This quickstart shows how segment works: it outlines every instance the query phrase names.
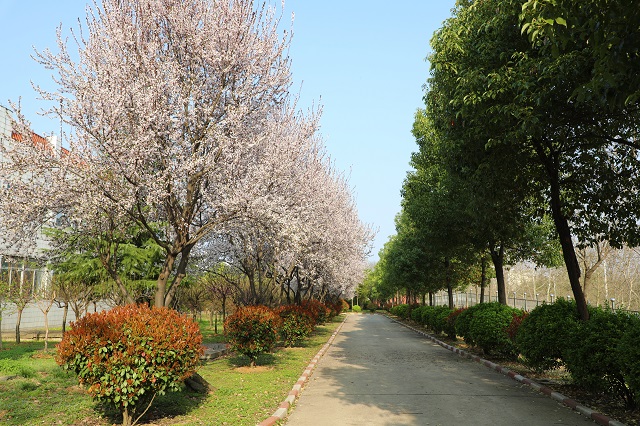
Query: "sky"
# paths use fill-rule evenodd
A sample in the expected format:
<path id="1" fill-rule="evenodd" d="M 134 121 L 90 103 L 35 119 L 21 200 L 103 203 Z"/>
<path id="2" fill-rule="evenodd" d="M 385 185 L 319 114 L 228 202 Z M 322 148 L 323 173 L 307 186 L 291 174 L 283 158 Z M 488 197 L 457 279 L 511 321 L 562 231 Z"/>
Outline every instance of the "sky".
<path id="1" fill-rule="evenodd" d="M 290 15 L 294 14 L 292 43 L 290 53 L 294 83 L 293 88 L 300 96 L 299 107 L 305 110 L 315 105 L 322 105 L 321 132 L 328 152 L 338 169 L 346 173 L 352 186 L 361 220 L 377 230 L 370 259 L 377 260 L 379 251 L 391 235 L 395 234 L 394 216 L 400 211 L 402 183 L 408 171 L 411 153 L 417 149 L 411 130 L 415 112 L 423 106 L 424 85 L 429 75 L 429 65 L 426 59 L 430 51 L 429 42 L 433 34 L 451 14 L 456 0 L 286 0 L 282 26 L 290 29 Z M 32 83 L 47 88 L 55 89 L 50 70 L 45 69 L 32 58 L 34 50 L 56 49 L 56 30 L 60 24 L 67 34 L 70 28 L 78 28 L 78 19 L 85 16 L 86 0 L 0 0 L 0 105 L 9 106 L 9 100 L 16 101 L 20 98 L 23 112 L 38 134 L 59 133 L 59 124 L 37 114 L 43 106 L 32 88 Z"/>

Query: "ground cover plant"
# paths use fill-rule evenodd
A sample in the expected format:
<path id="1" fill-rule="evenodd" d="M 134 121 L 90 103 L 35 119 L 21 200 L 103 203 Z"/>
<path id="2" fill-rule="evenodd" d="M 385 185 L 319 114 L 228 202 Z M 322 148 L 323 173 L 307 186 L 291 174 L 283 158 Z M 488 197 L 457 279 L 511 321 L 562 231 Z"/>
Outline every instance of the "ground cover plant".
<path id="1" fill-rule="evenodd" d="M 249 368 L 249 359 L 244 356 L 229 356 L 203 364 L 198 371 L 213 387 L 207 396 L 184 389 L 157 397 L 152 407 L 142 419 L 140 424 L 169 425 L 254 425 L 270 416 L 286 396 L 312 358 L 326 342 L 344 317 L 340 316 L 322 326 L 318 326 L 309 338 L 296 348 L 277 348 L 274 353 L 258 356 L 255 368 Z M 106 406 L 92 400 L 84 388 L 79 387 L 74 376 L 56 365 L 52 354 L 43 354 L 43 342 L 15 344 L 5 342 L 4 350 L 0 350 L 0 377 L 17 376 L 9 380 L 0 380 L 0 425 L 68 425 L 107 426 L 118 422 L 118 413 Z M 203 334 L 212 336 L 213 327 L 203 320 Z"/>

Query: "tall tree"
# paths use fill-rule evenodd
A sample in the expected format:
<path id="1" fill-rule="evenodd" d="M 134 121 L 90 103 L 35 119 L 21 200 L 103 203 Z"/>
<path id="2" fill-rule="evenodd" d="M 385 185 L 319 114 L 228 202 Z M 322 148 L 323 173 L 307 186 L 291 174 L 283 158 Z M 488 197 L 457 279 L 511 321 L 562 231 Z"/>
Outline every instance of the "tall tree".
<path id="1" fill-rule="evenodd" d="M 601 109 L 600 102 L 588 98 L 578 99 L 574 96 L 575 90 L 591 81 L 595 56 L 587 40 L 576 40 L 554 53 L 521 35 L 521 20 L 522 2 L 513 0 L 491 0 L 482 2 L 461 2 L 437 36 L 448 47 L 443 55 L 433 54 L 433 81 L 444 83 L 431 85 L 437 93 L 432 96 L 447 108 L 436 119 L 438 128 L 450 132 L 458 128 L 476 132 L 478 146 L 496 160 L 493 150 L 512 152 L 508 157 L 516 160 L 501 163 L 516 172 L 509 175 L 523 178 L 513 181 L 517 186 L 530 181 L 538 199 L 544 200 L 557 232 L 572 289 L 582 318 L 589 317 L 580 281 L 580 270 L 575 251 L 574 238 L 586 244 L 607 240 L 614 245 L 638 240 L 636 226 L 638 167 L 637 144 L 633 136 L 637 130 L 637 108 L 627 104 L 621 109 Z M 496 191 L 501 191 L 506 187 L 498 186 Z"/>
<path id="2" fill-rule="evenodd" d="M 302 132 L 316 132 L 316 116 L 307 117 L 293 111 L 290 100 L 289 35 L 279 36 L 279 16 L 265 2 L 257 4 L 250 0 L 215 2 L 207 0 L 104 0 L 87 11 L 86 30 L 74 34 L 75 51 L 60 30 L 58 34 L 58 54 L 47 50 L 37 53 L 37 61 L 56 72 L 57 92 L 37 88 L 41 96 L 55 105 L 47 112 L 70 127 L 68 153 L 22 143 L 4 151 L 3 176 L 11 177 L 11 197 L 16 205 L 0 205 L 8 229 L 23 230 L 30 222 L 39 225 L 52 214 L 65 214 L 78 233 L 100 236 L 107 230 L 122 231 L 119 225 L 133 223 L 149 232 L 164 253 L 163 264 L 155 285 L 155 305 L 168 305 L 185 275 L 192 249 L 206 236 L 238 217 L 282 212 L 274 194 L 282 188 L 278 183 L 288 176 L 290 164 L 295 164 L 308 152 Z M 29 134 L 25 123 L 18 132 Z M 163 224 L 159 230 L 152 224 Z"/>

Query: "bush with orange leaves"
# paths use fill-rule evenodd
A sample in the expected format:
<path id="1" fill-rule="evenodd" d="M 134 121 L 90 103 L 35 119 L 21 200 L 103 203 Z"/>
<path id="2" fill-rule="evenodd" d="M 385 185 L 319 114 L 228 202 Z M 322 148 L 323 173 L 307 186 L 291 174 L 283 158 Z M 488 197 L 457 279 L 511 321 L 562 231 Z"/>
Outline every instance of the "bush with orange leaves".
<path id="1" fill-rule="evenodd" d="M 265 306 L 247 306 L 239 309 L 225 320 L 224 327 L 225 336 L 233 351 L 246 355 L 250 359 L 251 366 L 255 366 L 255 362 L 260 354 L 268 352 L 274 347 L 277 342 L 278 336 L 282 322 L 281 318 L 271 309 Z"/>
<path id="2" fill-rule="evenodd" d="M 280 328 L 280 333 L 285 346 L 290 347 L 298 345 L 311 334 L 314 328 L 315 324 L 314 320 L 309 312 L 301 306 L 295 305 L 285 305 L 277 308 L 276 312 L 282 319 L 282 324 Z"/>
<path id="3" fill-rule="evenodd" d="M 300 306 L 301 306 L 311 314 L 316 324 L 323 324 L 329 319 L 330 313 L 330 309 L 321 302 L 315 299 L 303 300 Z"/>
<path id="4" fill-rule="evenodd" d="M 88 392 L 96 399 L 111 404 L 122 413 L 124 425 L 135 424 L 148 409 L 156 395 L 181 389 L 179 384 L 194 373 L 202 353 L 202 337 L 198 325 L 186 316 L 166 308 L 150 308 L 145 305 L 128 305 L 96 313 L 90 313 L 73 323 L 58 346 L 56 360 L 59 365 L 76 373 L 80 384 L 88 386 Z"/>

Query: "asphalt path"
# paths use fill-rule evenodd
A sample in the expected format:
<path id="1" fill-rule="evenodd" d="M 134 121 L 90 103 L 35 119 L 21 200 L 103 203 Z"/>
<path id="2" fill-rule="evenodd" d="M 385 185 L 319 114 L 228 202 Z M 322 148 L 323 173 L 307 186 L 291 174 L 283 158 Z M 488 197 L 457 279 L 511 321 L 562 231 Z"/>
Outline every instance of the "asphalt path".
<path id="1" fill-rule="evenodd" d="M 348 316 L 339 334 L 317 365 L 286 422 L 287 426 L 340 425 L 406 426 L 449 425 L 533 426 L 540 425 L 592 425 L 596 423 L 552 399 L 495 371 L 443 348 L 415 332 L 381 315 L 362 314 Z"/>

